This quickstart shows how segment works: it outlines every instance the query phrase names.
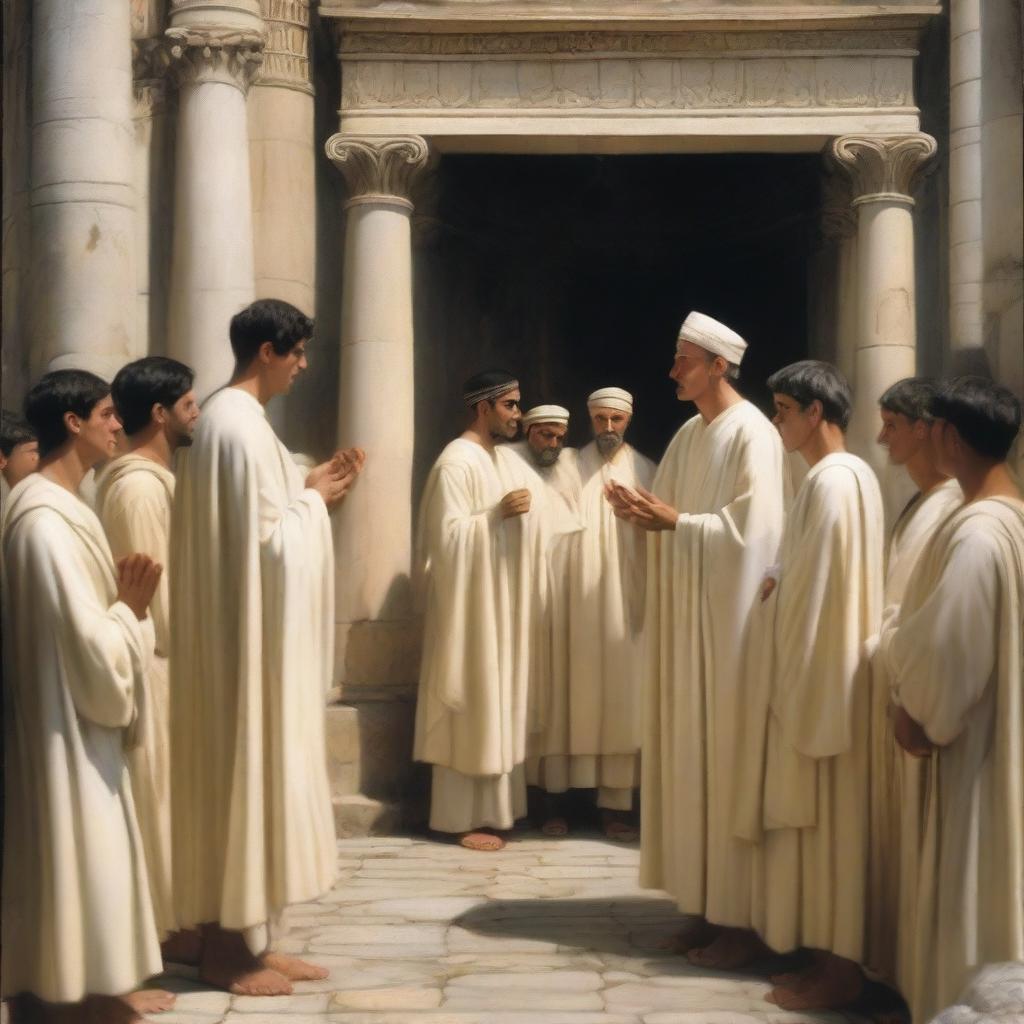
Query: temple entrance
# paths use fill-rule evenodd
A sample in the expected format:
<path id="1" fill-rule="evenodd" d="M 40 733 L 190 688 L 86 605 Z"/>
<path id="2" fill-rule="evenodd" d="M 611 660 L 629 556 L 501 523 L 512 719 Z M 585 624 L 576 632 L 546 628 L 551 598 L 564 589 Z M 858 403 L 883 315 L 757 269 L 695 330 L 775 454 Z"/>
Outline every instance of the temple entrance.
<path id="1" fill-rule="evenodd" d="M 574 413 L 570 442 L 582 446 L 588 438 L 584 399 L 593 388 L 611 384 L 629 388 L 638 400 L 630 441 L 656 461 L 688 411 L 678 406 L 668 377 L 678 325 L 693 307 L 734 326 L 751 344 L 739 386 L 745 395 L 767 409 L 766 376 L 778 367 L 809 354 L 808 269 L 818 219 L 820 162 L 818 155 L 724 155 L 630 156 L 445 156 L 415 234 L 421 250 L 416 257 L 417 473 L 419 480 L 439 449 L 462 425 L 459 390 L 465 376 L 492 365 L 520 375 L 525 407 L 542 402 L 564 403 Z"/>

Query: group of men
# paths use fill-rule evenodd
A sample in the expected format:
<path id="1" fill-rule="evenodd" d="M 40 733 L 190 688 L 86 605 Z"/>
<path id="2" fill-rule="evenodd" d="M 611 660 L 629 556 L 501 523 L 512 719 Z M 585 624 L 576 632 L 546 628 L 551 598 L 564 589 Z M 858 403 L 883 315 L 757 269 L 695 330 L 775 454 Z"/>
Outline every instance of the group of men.
<path id="1" fill-rule="evenodd" d="M 558 836 L 569 828 L 561 793 L 593 788 L 609 838 L 629 839 L 638 778 L 642 795 L 641 883 L 668 891 L 689 918 L 677 947 L 695 965 L 732 970 L 775 952 L 806 951 L 791 973 L 776 978 L 769 998 L 785 1010 L 844 1005 L 858 998 L 866 969 L 899 985 L 920 1024 L 953 999 L 975 965 L 1024 958 L 1024 503 L 1005 461 L 1021 422 L 1020 402 L 984 378 L 900 381 L 880 397 L 881 441 L 919 488 L 886 542 L 879 485 L 867 464 L 844 450 L 851 390 L 834 366 L 806 360 L 772 374 L 773 423 L 734 389 L 747 343 L 715 319 L 692 312 L 681 327 L 671 373 L 678 400 L 696 404 L 657 468 L 625 442 L 634 398 L 620 388 L 600 388 L 587 401 L 594 440 L 579 452 L 565 447 L 569 411 L 546 404 L 521 415 L 519 382 L 500 370 L 477 375 L 464 386 L 471 423 L 438 457 L 421 500 L 417 576 L 425 605 L 415 757 L 433 766 L 430 825 L 478 851 L 501 849 L 533 783 L 547 793 L 544 830 Z M 239 994 L 278 995 L 326 971 L 273 949 L 284 907 L 317 897 L 333 884 L 336 854 L 324 748 L 323 699 L 332 677 L 333 561 L 329 516 L 359 476 L 366 454 L 351 448 L 304 472 L 273 433 L 264 407 L 303 371 L 313 323 L 286 302 L 259 300 L 231 320 L 235 375 L 198 410 L 188 367 L 158 356 L 127 365 L 110 384 L 80 369 L 49 372 L 27 394 L 24 425 L 4 425 L 1 468 L 12 486 L 3 519 L 5 787 L 2 984 L 17 1019 L 131 1021 L 173 1005 L 170 993 L 134 990 L 167 960 L 194 962 L 206 982 Z M 794 497 L 785 453 L 799 453 L 808 470 Z M 90 470 L 97 469 L 94 513 L 77 495 Z"/>
<path id="2" fill-rule="evenodd" d="M 1024 502 L 1006 459 L 1021 426 L 1021 404 L 1008 390 L 980 377 L 902 380 L 880 395 L 880 442 L 918 487 L 887 539 L 880 486 L 869 464 L 845 450 L 853 397 L 843 375 L 831 364 L 805 359 L 771 375 L 772 422 L 734 389 L 747 343 L 725 325 L 694 311 L 681 327 L 671 374 L 678 399 L 697 405 L 656 467 L 624 442 L 634 400 L 619 388 L 602 388 L 587 401 L 595 440 L 579 453 L 563 447 L 570 413 L 561 406 L 541 405 L 521 415 L 519 381 L 501 370 L 478 375 L 464 385 L 471 424 L 437 459 L 420 508 L 420 571 L 425 597 L 424 650 L 417 718 L 416 758 L 434 765 L 430 823 L 475 850 L 495 850 L 525 809 L 527 782 L 548 792 L 545 831 L 561 835 L 568 827 L 553 796 L 574 787 L 595 789 L 610 838 L 632 838 L 619 814 L 630 807 L 639 773 L 641 794 L 641 883 L 670 893 L 690 919 L 676 946 L 694 965 L 733 970 L 776 953 L 804 951 L 792 970 L 774 978 L 769 1000 L 788 1010 L 846 1006 L 859 998 L 868 974 L 898 984 L 919 1024 L 953 1000 L 978 965 L 1024 957 Z M 802 457 L 806 473 L 794 496 L 786 453 Z"/>

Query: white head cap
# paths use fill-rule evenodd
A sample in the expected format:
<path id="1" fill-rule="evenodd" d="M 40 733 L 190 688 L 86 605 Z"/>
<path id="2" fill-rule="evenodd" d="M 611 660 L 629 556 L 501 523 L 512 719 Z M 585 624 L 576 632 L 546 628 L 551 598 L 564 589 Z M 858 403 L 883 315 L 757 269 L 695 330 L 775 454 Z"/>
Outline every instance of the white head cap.
<path id="1" fill-rule="evenodd" d="M 617 387 L 606 387 L 594 391 L 588 398 L 587 404 L 589 409 L 598 408 L 607 408 L 633 413 L 633 396 L 629 392 Z"/>
<path id="2" fill-rule="evenodd" d="M 532 425 L 541 423 L 568 424 L 570 416 L 568 409 L 558 405 L 548 404 L 550 405 L 540 405 L 532 408 L 522 416 L 521 423 L 525 432 Z"/>
<path id="3" fill-rule="evenodd" d="M 722 356 L 729 364 L 739 365 L 748 345 L 741 336 L 716 320 L 704 314 L 694 311 L 689 313 L 682 325 L 679 332 L 676 351 L 677 355 L 681 352 L 682 342 L 688 341 L 715 355 Z"/>

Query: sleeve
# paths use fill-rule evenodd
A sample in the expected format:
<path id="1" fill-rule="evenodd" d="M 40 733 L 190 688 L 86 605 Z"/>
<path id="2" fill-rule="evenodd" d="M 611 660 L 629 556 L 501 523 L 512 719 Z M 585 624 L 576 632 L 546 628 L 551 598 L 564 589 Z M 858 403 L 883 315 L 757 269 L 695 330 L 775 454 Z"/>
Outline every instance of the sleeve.
<path id="1" fill-rule="evenodd" d="M 969 713 L 982 697 L 990 681 L 997 661 L 998 641 L 997 615 L 999 595 L 998 551 L 991 539 L 978 532 L 955 541 L 938 581 L 925 601 L 883 636 L 881 653 L 894 684 L 894 697 L 923 728 L 931 741 L 941 747 L 954 742 L 965 726 Z"/>

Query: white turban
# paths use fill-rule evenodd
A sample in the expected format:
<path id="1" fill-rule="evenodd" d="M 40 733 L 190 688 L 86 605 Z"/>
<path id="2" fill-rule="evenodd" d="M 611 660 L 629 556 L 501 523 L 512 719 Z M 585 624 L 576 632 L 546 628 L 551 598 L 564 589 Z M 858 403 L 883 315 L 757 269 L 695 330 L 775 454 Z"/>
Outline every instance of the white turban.
<path id="1" fill-rule="evenodd" d="M 587 399 L 588 409 L 599 408 L 608 408 L 629 413 L 633 413 L 633 397 L 629 392 L 617 387 L 607 387 L 596 390 Z"/>
<path id="2" fill-rule="evenodd" d="M 694 311 L 687 316 L 680 329 L 677 342 L 676 355 L 680 354 L 683 342 L 688 341 L 717 356 L 721 356 L 730 364 L 739 365 L 748 345 L 741 336 L 716 320 L 704 314 Z"/>
<path id="3" fill-rule="evenodd" d="M 521 422 L 524 430 L 535 424 L 544 423 L 568 424 L 570 416 L 568 409 L 558 405 L 548 404 L 550 405 L 540 405 L 532 408 L 523 415 Z"/>

